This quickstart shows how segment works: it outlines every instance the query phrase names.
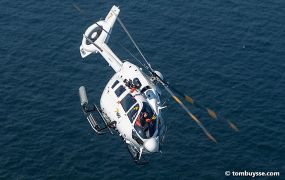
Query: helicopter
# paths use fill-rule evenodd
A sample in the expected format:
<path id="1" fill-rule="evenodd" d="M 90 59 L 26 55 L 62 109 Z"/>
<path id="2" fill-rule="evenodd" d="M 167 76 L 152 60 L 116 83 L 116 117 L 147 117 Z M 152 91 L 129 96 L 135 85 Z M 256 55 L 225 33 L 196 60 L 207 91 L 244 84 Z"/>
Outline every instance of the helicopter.
<path id="1" fill-rule="evenodd" d="M 216 112 L 199 104 L 190 97 L 170 85 L 159 71 L 154 70 L 143 54 L 140 49 L 123 23 L 119 16 L 120 11 L 119 7 L 114 5 L 105 18 L 94 23 L 85 30 L 79 50 L 83 59 L 92 54 L 100 54 L 115 72 L 115 73 L 106 85 L 101 96 L 100 102 L 100 106 L 95 104 L 89 104 L 85 87 L 81 85 L 79 92 L 80 101 L 83 112 L 92 128 L 96 133 L 100 135 L 108 133 L 112 134 L 117 133 L 126 144 L 129 152 L 131 156 L 136 163 L 142 163 L 144 154 L 151 154 L 161 152 L 167 130 L 167 126 L 162 115 L 162 110 L 166 108 L 162 100 L 162 92 L 159 86 L 162 86 L 190 117 L 203 131 L 209 139 L 216 143 L 218 142 L 209 132 L 198 118 L 193 114 L 176 94 L 182 97 L 188 102 L 197 107 L 203 109 L 214 119 L 218 119 Z M 111 49 L 108 45 L 108 41 L 110 37 L 114 25 L 117 20 L 141 56 L 145 63 L 143 63 L 135 57 L 133 57 L 141 63 L 142 68 L 126 60 L 121 60 Z M 239 130 L 231 121 L 227 120 L 231 128 L 237 131 Z M 77 10 L 83 12 L 78 6 L 74 5 Z"/>

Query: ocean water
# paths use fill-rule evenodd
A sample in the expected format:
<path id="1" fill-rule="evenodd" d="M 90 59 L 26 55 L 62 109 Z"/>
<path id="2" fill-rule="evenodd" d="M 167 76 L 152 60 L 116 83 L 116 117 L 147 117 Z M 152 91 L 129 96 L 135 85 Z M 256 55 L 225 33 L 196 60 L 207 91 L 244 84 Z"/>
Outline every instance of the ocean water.
<path id="1" fill-rule="evenodd" d="M 281 0 L 263 1 L 252 0 L 242 1 L 213 1 L 209 0 L 195 1 L 102 1 L 34 1 L 13 1 L 1 0 L 0 5 L 0 101 L 0 179 L 229 179 L 224 175 L 225 171 L 279 171 L 282 179 L 285 172 L 285 147 L 284 143 L 285 95 L 285 2 Z M 209 141 L 198 126 L 164 92 L 168 107 L 163 113 L 169 127 L 162 153 L 152 156 L 149 164 L 144 166 L 135 165 L 129 155 L 126 146 L 119 137 L 110 135 L 100 136 L 95 134 L 82 114 L 77 89 L 82 85 L 86 86 L 90 102 L 98 102 L 104 87 L 114 72 L 99 55 L 94 55 L 82 61 L 79 50 L 83 32 L 93 22 L 105 16 L 114 4 L 119 5 L 121 10 L 120 16 L 154 68 L 161 71 L 165 78 L 173 85 L 192 96 L 196 100 L 236 123 L 240 130 L 237 134 L 222 120 L 213 121 L 202 112 L 192 107 L 192 111 L 198 116 L 218 141 L 217 145 Z M 118 24 L 116 24 L 109 44 L 119 57 L 136 62 L 114 43 L 119 41 L 134 52 L 133 48 Z M 80 15 L 71 4 L 76 3 L 88 16 Z"/>

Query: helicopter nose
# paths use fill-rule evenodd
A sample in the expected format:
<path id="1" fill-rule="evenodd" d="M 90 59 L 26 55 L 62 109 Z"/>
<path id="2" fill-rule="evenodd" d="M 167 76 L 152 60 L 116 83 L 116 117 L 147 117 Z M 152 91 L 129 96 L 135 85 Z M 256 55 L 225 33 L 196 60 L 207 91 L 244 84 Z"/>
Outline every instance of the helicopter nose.
<path id="1" fill-rule="evenodd" d="M 154 138 L 151 138 L 144 142 L 144 146 L 147 151 L 152 152 L 157 152 L 159 149 L 159 144 L 156 138 L 152 137 Z"/>

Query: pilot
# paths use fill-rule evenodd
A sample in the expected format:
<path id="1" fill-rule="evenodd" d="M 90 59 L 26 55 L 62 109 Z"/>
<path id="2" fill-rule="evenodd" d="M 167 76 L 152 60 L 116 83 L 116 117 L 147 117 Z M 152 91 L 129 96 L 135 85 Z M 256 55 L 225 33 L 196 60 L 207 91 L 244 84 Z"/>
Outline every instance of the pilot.
<path id="1" fill-rule="evenodd" d="M 148 131 L 146 130 L 150 127 L 148 126 L 152 126 L 152 122 L 150 117 L 149 119 L 149 114 L 146 112 L 142 112 L 140 116 L 139 114 L 136 124 L 139 125 L 144 131 Z"/>
<path id="2" fill-rule="evenodd" d="M 142 117 L 142 119 L 146 120 L 144 121 L 148 123 L 152 121 L 151 120 L 148 116 L 148 113 L 147 112 L 143 112 Z"/>
<path id="3" fill-rule="evenodd" d="M 137 125 L 144 128 L 147 127 L 147 124 L 152 121 L 151 120 L 148 116 L 148 113 L 146 112 L 141 112 L 143 113 L 139 114 L 136 120 L 136 125 Z"/>

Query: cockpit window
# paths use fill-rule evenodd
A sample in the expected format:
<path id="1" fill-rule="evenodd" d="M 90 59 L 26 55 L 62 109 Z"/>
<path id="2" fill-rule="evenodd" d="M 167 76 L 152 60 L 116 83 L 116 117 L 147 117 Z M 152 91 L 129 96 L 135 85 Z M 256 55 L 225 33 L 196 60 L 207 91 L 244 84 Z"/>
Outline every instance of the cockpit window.
<path id="1" fill-rule="evenodd" d="M 117 79 L 113 84 L 111 88 L 114 88 L 119 82 Z"/>
<path id="2" fill-rule="evenodd" d="M 135 98 L 130 94 L 128 94 L 121 100 L 121 104 L 125 112 L 126 112 L 137 102 Z"/>
<path id="3" fill-rule="evenodd" d="M 117 96 L 118 97 L 124 92 L 125 92 L 126 89 L 125 88 L 123 85 L 119 86 L 115 91 L 115 93 Z"/>
<path id="4" fill-rule="evenodd" d="M 132 123 L 134 121 L 138 113 L 139 109 L 139 104 L 136 104 L 135 106 L 130 109 L 127 115 L 128 115 L 128 117 Z"/>
<path id="5" fill-rule="evenodd" d="M 142 88 L 141 93 L 143 93 L 147 90 L 152 88 L 149 86 L 144 86 L 146 87 Z"/>
<path id="6" fill-rule="evenodd" d="M 143 105 L 142 109 L 136 119 L 134 125 L 134 127 L 137 132 L 141 137 L 142 138 L 147 139 L 152 137 L 156 130 L 157 124 L 157 117 L 156 115 L 148 104 L 144 102 Z"/>

